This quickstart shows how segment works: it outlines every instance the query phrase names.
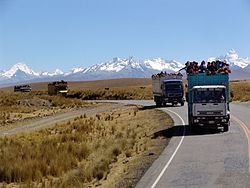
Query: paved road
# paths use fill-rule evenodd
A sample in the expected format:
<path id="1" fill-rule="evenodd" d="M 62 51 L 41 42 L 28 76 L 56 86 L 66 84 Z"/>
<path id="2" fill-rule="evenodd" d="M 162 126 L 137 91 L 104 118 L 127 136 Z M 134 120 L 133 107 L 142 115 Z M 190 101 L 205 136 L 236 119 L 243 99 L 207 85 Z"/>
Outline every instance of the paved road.
<path id="1" fill-rule="evenodd" d="M 200 187 L 213 188 L 250 188 L 250 168 L 249 163 L 250 153 L 250 107 L 245 105 L 235 104 L 231 104 L 231 112 L 232 116 L 231 121 L 230 131 L 225 133 L 215 132 L 203 132 L 199 134 L 192 134 L 187 124 L 187 106 L 181 107 L 173 107 L 159 108 L 163 111 L 169 113 L 175 122 L 175 126 L 170 130 L 163 130 L 155 135 L 172 137 L 170 142 L 161 155 L 153 164 L 136 186 L 138 188 L 152 188 L 156 187 L 165 188 L 196 188 Z M 140 104 L 146 106 L 151 106 L 155 104 L 151 101 L 126 101 L 126 103 Z"/>

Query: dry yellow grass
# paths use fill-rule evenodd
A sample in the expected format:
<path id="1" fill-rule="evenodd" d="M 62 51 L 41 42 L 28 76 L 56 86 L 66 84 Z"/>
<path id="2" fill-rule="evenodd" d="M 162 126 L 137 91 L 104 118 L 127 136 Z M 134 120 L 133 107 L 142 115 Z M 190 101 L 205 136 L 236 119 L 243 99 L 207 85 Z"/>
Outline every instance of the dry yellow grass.
<path id="1" fill-rule="evenodd" d="M 243 102 L 250 101 L 250 81 L 240 81 L 238 82 L 231 82 L 230 85 L 230 90 L 233 91 L 234 95 L 233 99 L 231 100 L 235 101 L 239 101 Z"/>
<path id="2" fill-rule="evenodd" d="M 123 78 L 119 79 L 102 80 L 92 81 L 74 82 L 69 82 L 69 86 L 72 90 L 76 90 L 81 89 L 79 90 L 86 89 L 94 89 L 113 88 L 118 88 L 137 87 L 143 87 L 150 86 L 151 84 L 151 79 L 149 78 Z"/>
<path id="3" fill-rule="evenodd" d="M 82 81 L 68 82 L 69 88 L 71 90 L 75 90 L 94 89 L 115 88 L 119 88 L 136 87 L 141 87 L 150 86 L 151 84 L 151 79 L 149 78 L 122 78 L 120 79 L 101 80 L 91 81 Z M 42 91 L 46 92 L 48 88 L 48 82 L 42 82 L 40 83 L 32 83 L 30 84 L 32 88 L 33 91 Z M 13 91 L 13 87 L 7 87 L 5 88 L 0 89 L 2 90 L 9 91 Z"/>
<path id="4" fill-rule="evenodd" d="M 66 98 L 62 96 L 49 96 L 43 92 L 21 93 L 17 93 L 9 91 L 0 91 L 0 125 L 4 126 L 3 125 L 28 118 L 36 117 L 45 115 L 44 116 L 52 114 L 55 112 L 84 106 L 90 105 L 79 99 Z"/>
<path id="5" fill-rule="evenodd" d="M 152 87 L 150 86 L 145 87 L 141 86 L 142 87 L 130 87 L 122 88 L 96 89 L 76 90 L 70 91 L 69 96 L 69 97 L 76 98 L 80 98 L 84 100 L 143 100 L 147 99 L 148 100 L 152 99 L 153 95 L 152 94 Z"/>
<path id="6" fill-rule="evenodd" d="M 35 133 L 7 138 L 0 139 L 0 181 L 8 184 L 13 183 L 17 185 L 36 187 L 82 187 L 88 185 L 93 185 L 100 180 L 104 181 L 111 170 L 113 164 L 117 162 L 118 158 L 122 156 L 126 158 L 141 154 L 143 152 L 147 151 L 150 146 L 151 136 L 161 126 L 169 127 L 172 122 L 169 117 L 165 113 L 154 110 L 145 110 L 141 111 L 134 107 L 128 107 L 125 109 L 114 112 L 99 114 L 91 117 L 81 116 L 65 124 L 60 125 Z M 144 119 L 150 115 L 151 119 Z"/>
<path id="7" fill-rule="evenodd" d="M 126 79 L 115 79 L 107 80 L 89 81 L 73 82 L 69 82 L 69 86 L 70 94 L 76 94 L 76 96 L 85 96 L 82 98 L 95 98 L 106 99 L 110 98 L 115 99 L 115 98 L 128 99 L 152 99 L 152 95 L 151 78 L 128 78 Z M 232 81 L 230 84 L 231 89 L 234 90 L 235 96 L 235 100 L 245 101 L 249 101 L 249 81 L 237 81 L 239 82 Z M 35 83 L 31 84 L 32 87 L 36 94 L 47 94 L 47 83 Z M 3 88 L 0 90 L 9 91 L 13 90 L 12 86 L 7 88 Z M 184 81 L 185 85 L 187 83 Z M 93 94 L 96 93 L 96 96 Z M 119 97 L 116 96 L 119 95 Z"/>

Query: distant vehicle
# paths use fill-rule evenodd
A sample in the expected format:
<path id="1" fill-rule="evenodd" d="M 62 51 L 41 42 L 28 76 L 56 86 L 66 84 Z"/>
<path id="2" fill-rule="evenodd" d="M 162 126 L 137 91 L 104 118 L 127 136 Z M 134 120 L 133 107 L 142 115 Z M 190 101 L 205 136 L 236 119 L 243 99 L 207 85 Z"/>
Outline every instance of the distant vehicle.
<path id="1" fill-rule="evenodd" d="M 163 106 L 169 103 L 173 105 L 178 105 L 176 104 L 180 103 L 182 107 L 184 104 L 184 93 L 182 77 L 183 77 L 182 74 L 174 74 L 162 73 L 158 73 L 160 74 L 153 75 L 152 78 L 152 85 L 154 100 L 156 104 L 156 106 Z"/>
<path id="2" fill-rule="evenodd" d="M 32 90 L 31 86 L 29 85 L 17 85 L 19 86 L 14 86 L 14 92 L 31 92 Z"/>
<path id="3" fill-rule="evenodd" d="M 229 118 L 230 120 L 229 97 L 229 74 L 224 74 L 218 73 L 209 75 L 205 73 L 200 73 L 196 74 L 187 74 L 188 84 L 188 89 L 187 97 L 188 105 L 188 120 L 192 130 L 196 130 L 199 127 L 209 128 L 213 128 L 217 129 L 220 127 L 224 127 L 224 132 L 228 131 L 230 123 Z"/>
<path id="4" fill-rule="evenodd" d="M 48 86 L 48 94 L 51 95 L 56 95 L 60 94 L 63 95 L 67 95 L 68 91 L 68 86 L 67 82 L 66 82 L 62 80 L 63 81 L 58 81 L 49 83 Z"/>

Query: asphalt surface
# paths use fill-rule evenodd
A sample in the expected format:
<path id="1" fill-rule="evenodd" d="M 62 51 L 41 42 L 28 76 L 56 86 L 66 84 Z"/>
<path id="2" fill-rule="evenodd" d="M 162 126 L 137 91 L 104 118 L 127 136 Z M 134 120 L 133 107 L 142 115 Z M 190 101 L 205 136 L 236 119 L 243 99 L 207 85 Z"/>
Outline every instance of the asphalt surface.
<path id="1" fill-rule="evenodd" d="M 250 168 L 249 164 L 250 152 L 250 107 L 246 105 L 236 104 L 230 104 L 231 110 L 231 125 L 229 131 L 225 133 L 218 131 L 202 131 L 195 134 L 190 131 L 187 121 L 187 107 L 185 103 L 185 107 L 168 107 L 160 108 L 160 110 L 167 112 L 174 119 L 175 125 L 171 130 L 163 130 L 157 133 L 156 136 L 164 136 L 172 138 L 169 144 L 162 153 L 161 155 L 153 164 L 137 184 L 136 188 L 163 188 L 167 188 L 171 187 L 176 188 L 196 188 L 200 187 L 211 188 L 250 188 Z M 153 101 L 119 101 L 128 104 L 139 104 L 145 106 L 148 108 L 154 108 L 154 104 Z"/>

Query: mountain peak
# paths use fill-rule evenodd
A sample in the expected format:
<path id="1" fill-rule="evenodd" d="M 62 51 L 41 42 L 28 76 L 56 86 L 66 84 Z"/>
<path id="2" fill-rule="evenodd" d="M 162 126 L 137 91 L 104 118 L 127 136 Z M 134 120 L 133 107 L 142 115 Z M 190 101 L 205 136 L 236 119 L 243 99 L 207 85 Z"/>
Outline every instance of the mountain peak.
<path id="1" fill-rule="evenodd" d="M 231 49 L 227 54 L 225 57 L 225 58 L 229 63 L 232 66 L 243 68 L 247 67 L 250 63 L 250 60 L 247 58 L 240 58 L 235 50 Z"/>
<path id="2" fill-rule="evenodd" d="M 228 53 L 229 54 L 237 54 L 236 50 L 234 49 L 230 49 Z"/>
<path id="3" fill-rule="evenodd" d="M 237 52 L 235 51 L 237 50 L 231 49 L 225 56 L 215 57 L 217 58 L 212 57 L 214 58 L 209 58 L 208 61 L 221 60 L 226 60 L 230 65 L 233 69 L 243 69 L 250 65 L 250 61 L 248 57 L 246 58 L 240 58 Z"/>
<path id="4" fill-rule="evenodd" d="M 21 71 L 28 75 L 33 76 L 40 76 L 38 75 L 40 74 L 35 72 L 31 69 L 25 64 L 21 62 L 18 63 L 12 66 L 9 70 L 2 74 L 4 75 L 2 76 L 6 76 L 4 77 L 10 78 L 14 76 L 18 71 Z"/>
<path id="5" fill-rule="evenodd" d="M 226 56 L 230 59 L 233 60 L 237 60 L 239 57 L 237 53 L 234 49 L 231 49 L 227 54 Z"/>

